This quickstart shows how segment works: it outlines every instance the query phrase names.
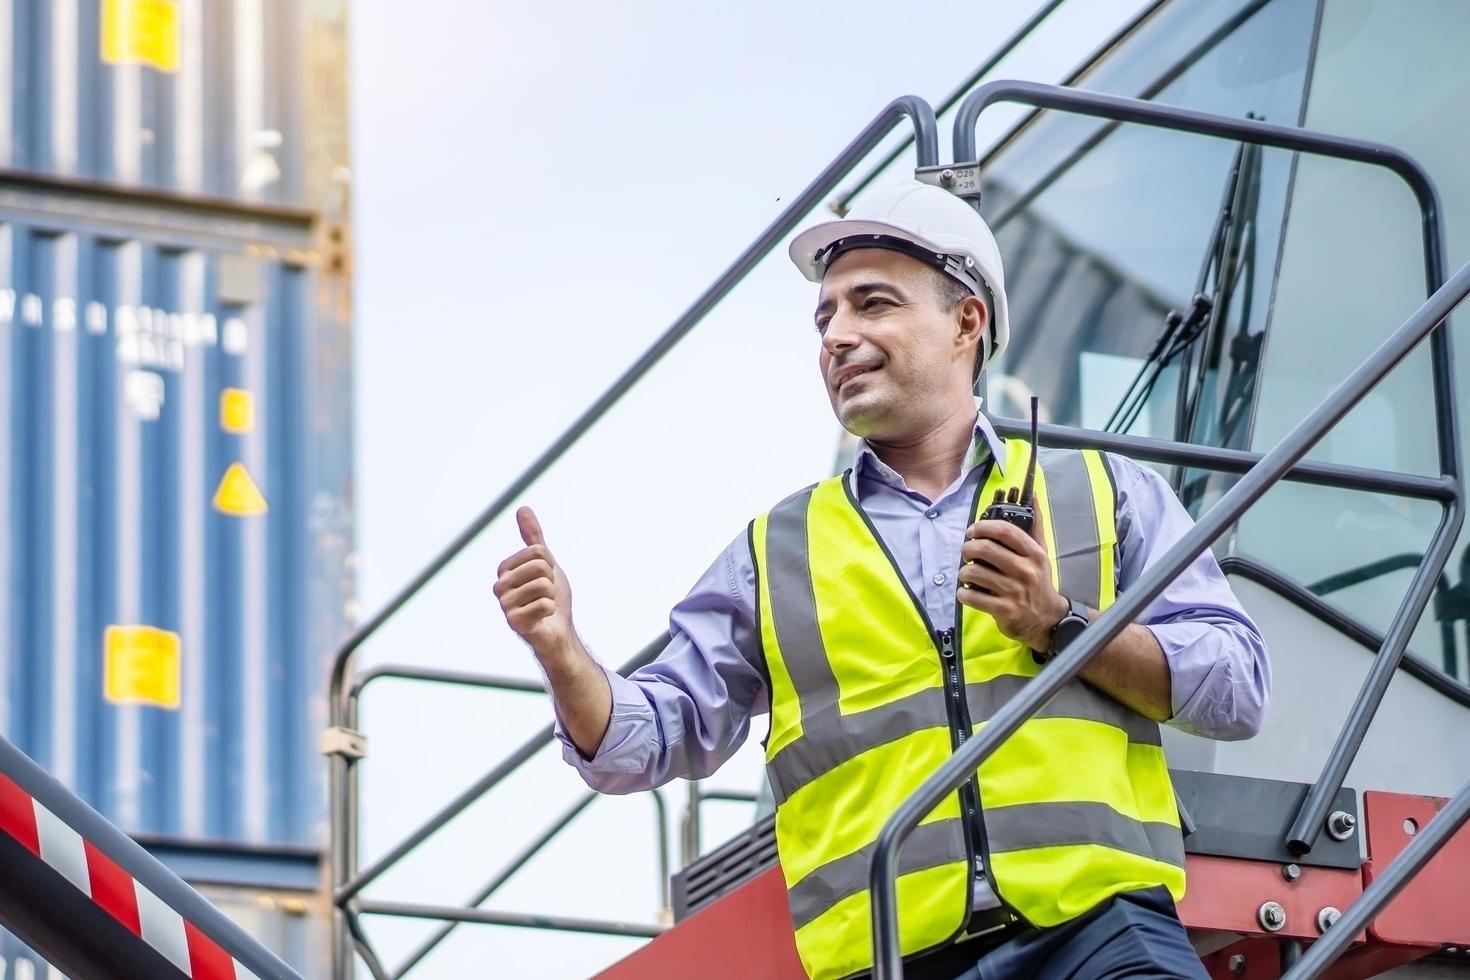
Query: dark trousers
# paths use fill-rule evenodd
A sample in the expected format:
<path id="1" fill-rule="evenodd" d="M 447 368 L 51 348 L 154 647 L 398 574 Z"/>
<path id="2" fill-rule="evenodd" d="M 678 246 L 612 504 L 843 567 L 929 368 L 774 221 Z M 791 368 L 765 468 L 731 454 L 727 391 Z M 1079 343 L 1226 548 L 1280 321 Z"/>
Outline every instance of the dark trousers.
<path id="1" fill-rule="evenodd" d="M 943 961 L 921 966 L 913 973 L 928 980 L 1134 980 L 1207 980 L 1207 976 L 1164 887 L 1118 895 L 1071 922 L 1045 930 L 1028 929 L 1000 944 L 967 953 L 964 942 L 944 952 Z"/>

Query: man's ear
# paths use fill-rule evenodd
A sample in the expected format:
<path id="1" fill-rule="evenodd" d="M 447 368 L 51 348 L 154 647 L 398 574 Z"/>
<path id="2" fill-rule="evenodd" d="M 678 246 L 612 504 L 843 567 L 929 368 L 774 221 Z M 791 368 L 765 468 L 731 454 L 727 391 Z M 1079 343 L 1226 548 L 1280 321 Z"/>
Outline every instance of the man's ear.
<path id="1" fill-rule="evenodd" d="M 956 324 L 955 341 L 969 348 L 972 340 L 975 352 L 982 350 L 989 331 L 989 313 L 983 301 L 976 296 L 972 295 L 967 297 L 955 308 Z"/>

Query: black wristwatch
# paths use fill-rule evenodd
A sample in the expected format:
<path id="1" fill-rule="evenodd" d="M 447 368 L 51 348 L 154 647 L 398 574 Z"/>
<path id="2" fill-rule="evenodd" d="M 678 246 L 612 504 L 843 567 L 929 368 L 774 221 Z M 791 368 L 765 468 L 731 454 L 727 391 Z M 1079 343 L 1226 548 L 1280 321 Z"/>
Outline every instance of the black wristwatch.
<path id="1" fill-rule="evenodd" d="M 1087 607 L 1077 600 L 1069 600 L 1069 610 L 1052 629 L 1049 649 L 1044 652 L 1033 651 L 1033 655 L 1038 663 L 1045 663 L 1060 653 L 1081 634 L 1090 623 Z"/>

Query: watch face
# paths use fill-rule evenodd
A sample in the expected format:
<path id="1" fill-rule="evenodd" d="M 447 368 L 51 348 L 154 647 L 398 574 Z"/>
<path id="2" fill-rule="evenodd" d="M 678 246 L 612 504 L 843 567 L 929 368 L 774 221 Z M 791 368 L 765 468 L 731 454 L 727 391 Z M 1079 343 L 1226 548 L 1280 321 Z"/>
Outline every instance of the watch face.
<path id="1" fill-rule="evenodd" d="M 1082 633 L 1088 624 L 1088 620 L 1073 613 L 1069 613 L 1054 629 L 1053 638 L 1053 653 L 1061 652 Z"/>

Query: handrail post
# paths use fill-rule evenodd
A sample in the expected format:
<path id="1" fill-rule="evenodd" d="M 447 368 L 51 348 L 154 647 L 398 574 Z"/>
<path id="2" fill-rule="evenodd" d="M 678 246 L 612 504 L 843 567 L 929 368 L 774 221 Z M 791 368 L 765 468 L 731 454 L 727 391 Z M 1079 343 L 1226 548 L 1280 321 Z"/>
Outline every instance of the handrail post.
<path id="1" fill-rule="evenodd" d="M 681 836 L 682 866 L 687 867 L 699 858 L 700 852 L 701 830 L 701 815 L 700 811 L 702 796 L 699 780 L 689 780 L 685 807 L 681 824 Z"/>

